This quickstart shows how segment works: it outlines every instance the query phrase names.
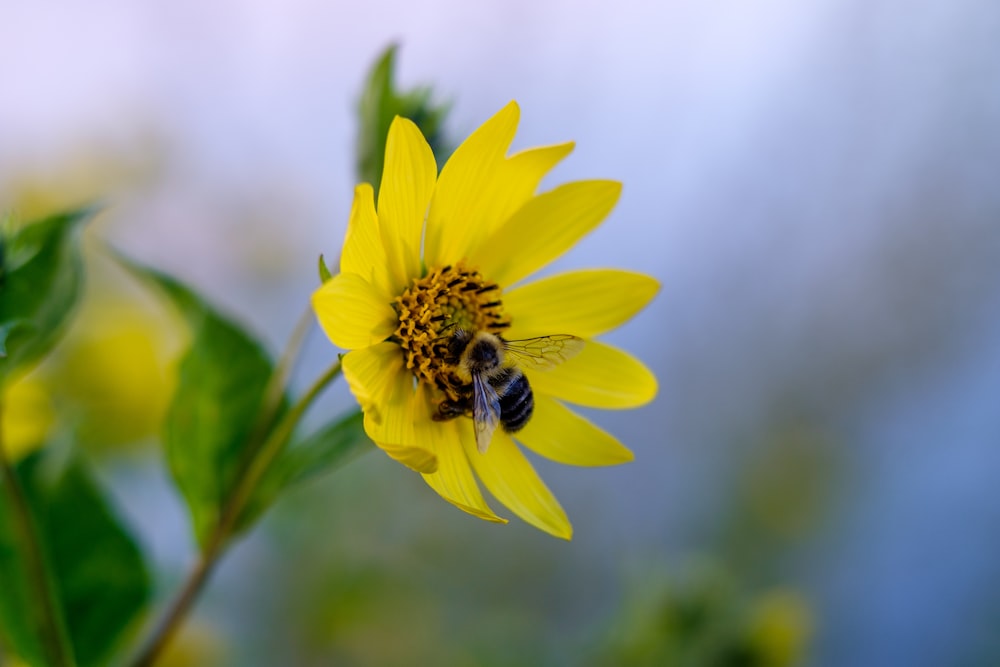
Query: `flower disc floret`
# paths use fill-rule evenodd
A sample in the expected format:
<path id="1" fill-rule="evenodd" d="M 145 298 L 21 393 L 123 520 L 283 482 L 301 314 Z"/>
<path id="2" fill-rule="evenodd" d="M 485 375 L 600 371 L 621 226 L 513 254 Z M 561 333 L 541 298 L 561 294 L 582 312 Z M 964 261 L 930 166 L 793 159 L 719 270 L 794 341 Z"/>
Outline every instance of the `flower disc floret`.
<path id="1" fill-rule="evenodd" d="M 466 267 L 464 261 L 429 271 L 425 277 L 417 279 L 393 302 L 400 322 L 393 336 L 402 349 L 406 367 L 420 381 L 443 392 L 447 398 L 454 401 L 459 400 L 462 387 L 467 383 L 459 377 L 448 353 L 448 338 L 456 329 L 499 333 L 510 327 L 512 321 L 503 311 L 500 287 L 484 278 L 478 271 Z"/>

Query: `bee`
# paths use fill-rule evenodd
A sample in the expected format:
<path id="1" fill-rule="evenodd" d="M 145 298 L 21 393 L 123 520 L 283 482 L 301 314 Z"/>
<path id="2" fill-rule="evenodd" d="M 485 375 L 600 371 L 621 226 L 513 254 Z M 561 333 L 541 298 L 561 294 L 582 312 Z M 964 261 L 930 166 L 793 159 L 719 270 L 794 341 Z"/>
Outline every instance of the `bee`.
<path id="1" fill-rule="evenodd" d="M 584 340 L 573 335 L 561 334 L 518 340 L 506 340 L 500 336 L 483 331 L 473 332 L 457 328 L 447 342 L 448 361 L 456 365 L 461 379 L 469 381 L 460 400 L 447 399 L 440 404 L 435 419 L 444 420 L 471 413 L 474 423 L 478 450 L 482 453 L 486 452 L 496 428 L 501 424 L 507 433 L 517 432 L 525 426 L 533 413 L 534 405 L 533 392 L 521 366 L 534 370 L 546 370 L 574 356 L 583 348 Z"/>

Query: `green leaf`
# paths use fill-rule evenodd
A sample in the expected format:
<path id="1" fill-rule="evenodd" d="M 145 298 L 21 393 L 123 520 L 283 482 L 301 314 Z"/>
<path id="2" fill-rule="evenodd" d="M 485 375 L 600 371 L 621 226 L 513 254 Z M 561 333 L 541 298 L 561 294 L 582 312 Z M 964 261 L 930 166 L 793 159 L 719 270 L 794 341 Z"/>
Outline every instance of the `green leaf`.
<path id="1" fill-rule="evenodd" d="M 262 439 L 261 415 L 266 412 L 265 395 L 273 369 L 272 361 L 262 346 L 239 325 L 213 308 L 193 291 L 167 275 L 138 265 L 120 256 L 120 261 L 134 272 L 156 284 L 183 314 L 192 333 L 190 345 L 180 360 L 176 390 L 165 417 L 163 438 L 170 470 L 188 505 L 195 534 L 202 547 L 218 522 L 239 474 Z"/>
<path id="2" fill-rule="evenodd" d="M 449 104 L 431 104 L 432 88 L 420 87 L 405 91 L 397 90 L 394 79 L 397 45 L 391 45 L 381 55 L 367 77 L 359 103 L 359 132 L 357 142 L 357 175 L 360 181 L 371 183 L 377 196 L 382 173 L 387 135 L 392 120 L 397 115 L 409 118 L 419 127 L 432 149 L 439 166 L 443 163 L 451 149 L 443 137 L 443 124 L 450 108 Z"/>
<path id="3" fill-rule="evenodd" d="M 360 454 L 371 450 L 375 446 L 365 433 L 363 422 L 363 413 L 358 409 L 346 416 L 334 421 L 298 442 L 294 442 L 276 462 L 275 467 L 284 481 L 284 487 L 295 485 L 340 468 Z"/>
<path id="4" fill-rule="evenodd" d="M 148 602 L 150 591 L 149 575 L 140 549 L 112 511 L 86 467 L 78 458 L 59 460 L 51 454 L 37 452 L 18 464 L 17 471 L 32 511 L 49 573 L 56 604 L 80 667 L 105 665 L 110 654 Z M 31 608 L 37 601 L 24 583 L 29 579 L 17 545 L 8 506 L 0 505 L 0 622 L 6 644 L 30 665 L 45 665 L 38 637 L 28 623 Z"/>
<path id="5" fill-rule="evenodd" d="M 78 299 L 82 280 L 82 267 L 78 231 L 82 223 L 94 214 L 94 209 L 81 209 L 60 214 L 20 227 L 13 231 L 0 228 L 0 385 L 18 370 L 26 367 L 43 357 L 52 347 L 62 332 L 64 323 Z"/>
<path id="6" fill-rule="evenodd" d="M 319 274 L 322 284 L 332 279 L 333 275 L 328 267 L 322 254 L 319 256 L 318 265 Z"/>
<path id="7" fill-rule="evenodd" d="M 25 663 L 32 666 L 47 664 L 51 649 L 46 648 L 47 615 L 43 610 L 43 604 L 30 584 L 32 576 L 18 537 L 20 532 L 16 523 L 17 517 L 11 515 L 12 509 L 6 498 L 0 505 L 0 590 L 4 591 L 0 597 L 0 637 L 4 649 L 9 649 Z M 59 636 L 67 637 L 61 613 L 57 621 L 60 627 L 55 630 Z M 54 586 L 51 568 L 47 567 L 49 588 Z M 0 481 L 0 488 L 6 482 Z"/>
<path id="8" fill-rule="evenodd" d="M 359 409 L 345 417 L 335 420 L 303 439 L 294 442 L 280 454 L 263 478 L 240 521 L 241 525 L 252 523 L 270 506 L 279 495 L 287 489 L 318 476 L 338 469 L 362 453 L 370 450 L 374 446 L 365 433 L 363 425 L 363 415 Z"/>

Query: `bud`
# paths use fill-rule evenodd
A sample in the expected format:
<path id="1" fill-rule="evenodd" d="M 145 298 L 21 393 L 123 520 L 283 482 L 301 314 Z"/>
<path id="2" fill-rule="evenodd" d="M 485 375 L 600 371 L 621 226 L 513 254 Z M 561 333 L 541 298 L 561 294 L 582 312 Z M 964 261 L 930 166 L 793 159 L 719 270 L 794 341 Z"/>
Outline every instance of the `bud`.
<path id="1" fill-rule="evenodd" d="M 427 86 L 415 88 L 405 92 L 397 90 L 394 81 L 396 45 L 392 45 L 385 50 L 368 75 L 358 106 L 359 128 L 356 150 L 358 181 L 372 184 L 377 197 L 382 172 L 387 135 L 393 118 L 398 115 L 409 119 L 416 124 L 430 145 L 438 164 L 443 164 L 451 150 L 444 139 L 442 129 L 450 104 L 431 104 L 432 89 Z"/>

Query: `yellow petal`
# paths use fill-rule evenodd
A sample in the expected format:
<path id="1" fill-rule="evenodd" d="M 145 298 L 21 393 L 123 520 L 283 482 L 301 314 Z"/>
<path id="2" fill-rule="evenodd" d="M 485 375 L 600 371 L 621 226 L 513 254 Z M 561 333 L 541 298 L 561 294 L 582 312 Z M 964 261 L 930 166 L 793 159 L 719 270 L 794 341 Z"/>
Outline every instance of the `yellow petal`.
<path id="1" fill-rule="evenodd" d="M 503 299 L 505 310 L 511 315 L 513 322 L 506 336 L 512 339 L 528 338 L 559 333 L 589 338 L 604 333 L 621 325 L 648 304 L 659 289 L 659 283 L 653 278 L 643 274 L 619 270 L 606 269 L 569 272 L 536 281 L 504 293 Z"/>
<path id="2" fill-rule="evenodd" d="M 463 248 L 461 253 L 457 247 L 452 249 L 458 257 L 475 256 L 490 250 L 482 247 L 504 223 L 534 195 L 543 177 L 563 158 L 571 152 L 575 144 L 571 142 L 561 144 L 529 149 L 518 153 L 503 161 L 498 169 L 490 191 L 488 210 L 476 218 L 480 223 L 469 230 L 470 234 L 467 251 Z"/>
<path id="3" fill-rule="evenodd" d="M 482 235 L 495 224 L 499 211 L 510 196 L 507 180 L 502 177 L 506 154 L 516 131 L 519 118 L 519 107 L 512 101 L 470 135 L 456 150 L 442 169 L 429 214 L 425 240 L 425 261 L 428 266 L 440 266 L 452 263 L 466 256 L 468 248 L 480 241 Z"/>
<path id="4" fill-rule="evenodd" d="M 427 444 L 437 457 L 438 467 L 436 472 L 424 475 L 424 479 L 441 497 L 466 512 L 481 519 L 502 523 L 508 521 L 496 515 L 486 502 L 475 479 L 462 443 L 463 437 L 471 437 L 471 426 L 467 420 L 453 420 L 442 422 L 432 420 L 429 400 L 418 398 L 415 422 L 417 435 L 421 442 Z M 426 393 L 419 387 L 418 395 Z"/>
<path id="5" fill-rule="evenodd" d="M 619 464 L 633 460 L 633 454 L 612 436 L 552 398 L 536 393 L 534 414 L 524 428 L 516 434 L 517 440 L 540 455 L 564 464 L 583 466 L 603 466 Z"/>
<path id="6" fill-rule="evenodd" d="M 619 197 L 622 185 L 618 182 L 594 180 L 568 183 L 531 199 L 522 207 L 468 258 L 471 264 L 478 267 L 483 275 L 502 285 L 509 285 L 540 269 L 560 256 L 596 227 L 611 212 Z"/>
<path id="7" fill-rule="evenodd" d="M 364 182 L 355 188 L 354 197 L 340 262 L 340 272 L 345 273 L 355 273 L 364 277 L 367 281 L 390 297 L 389 279 L 386 267 L 386 256 L 380 236 L 372 186 Z"/>
<path id="8" fill-rule="evenodd" d="M 557 537 L 569 540 L 572 536 L 572 527 L 562 507 L 539 477 L 530 463 L 507 433 L 497 430 L 486 454 L 479 454 L 474 439 L 463 439 L 463 445 L 479 478 L 495 498 L 528 523 Z"/>
<path id="9" fill-rule="evenodd" d="M 382 421 L 381 414 L 389 399 L 390 393 L 398 376 L 404 373 L 403 367 L 404 363 L 401 347 L 391 342 L 383 342 L 376 345 L 352 351 L 345 355 L 342 360 L 342 369 L 351 391 L 361 407 L 378 421 Z"/>
<path id="10" fill-rule="evenodd" d="M 383 341 L 397 328 L 397 316 L 383 293 L 360 276 L 352 273 L 341 273 L 325 283 L 312 294 L 312 305 L 321 326 L 331 341 L 337 346 L 344 349 L 356 349 L 370 346 Z"/>
<path id="11" fill-rule="evenodd" d="M 571 140 L 565 143 L 526 149 L 507 158 L 501 167 L 500 177 L 506 197 L 497 202 L 492 218 L 484 229 L 484 239 L 490 236 L 533 196 L 542 180 L 561 160 L 572 152 L 575 145 Z"/>
<path id="12" fill-rule="evenodd" d="M 436 455 L 419 441 L 414 426 L 414 417 L 417 406 L 417 398 L 414 392 L 412 375 L 407 371 L 394 373 L 389 379 L 388 385 L 383 392 L 384 398 L 381 405 L 364 407 L 364 425 L 366 433 L 383 451 L 396 460 L 421 473 L 433 473 L 437 468 L 438 463 Z"/>
<path id="13" fill-rule="evenodd" d="M 423 225 L 434 188 L 437 170 L 432 151 L 417 126 L 408 119 L 396 117 L 390 127 L 387 139 L 384 168 L 378 199 L 378 217 L 380 233 L 387 259 L 390 278 L 390 289 L 399 294 L 409 283 L 410 279 L 420 275 L 420 250 Z"/>
<path id="14" fill-rule="evenodd" d="M 390 457 L 414 471 L 423 474 L 432 474 L 438 469 L 439 461 L 433 453 L 426 449 L 418 447 L 410 447 L 385 443 L 376 443 L 378 447 L 384 451 Z"/>
<path id="15" fill-rule="evenodd" d="M 365 409 L 364 427 L 369 437 L 377 443 L 386 443 L 403 446 L 414 446 L 417 442 L 413 424 L 413 418 L 415 407 L 415 396 L 413 388 L 413 377 L 409 372 L 401 371 L 387 376 L 388 383 L 381 389 L 382 399 L 377 405 L 370 404 L 361 406 Z"/>
<path id="16" fill-rule="evenodd" d="M 491 234 L 515 212 L 534 195 L 543 177 L 575 148 L 575 142 L 566 142 L 559 144 L 532 148 L 521 151 L 509 157 L 502 166 L 502 176 L 508 195 L 502 206 L 495 211 L 495 219 L 488 230 Z"/>
<path id="17" fill-rule="evenodd" d="M 638 407 L 651 401 L 657 393 L 657 381 L 654 375 L 637 359 L 625 352 L 606 344 L 589 340 L 578 355 L 546 372 L 529 372 L 529 381 L 536 394 L 547 395 L 569 402 L 585 406 L 610 409 Z"/>

